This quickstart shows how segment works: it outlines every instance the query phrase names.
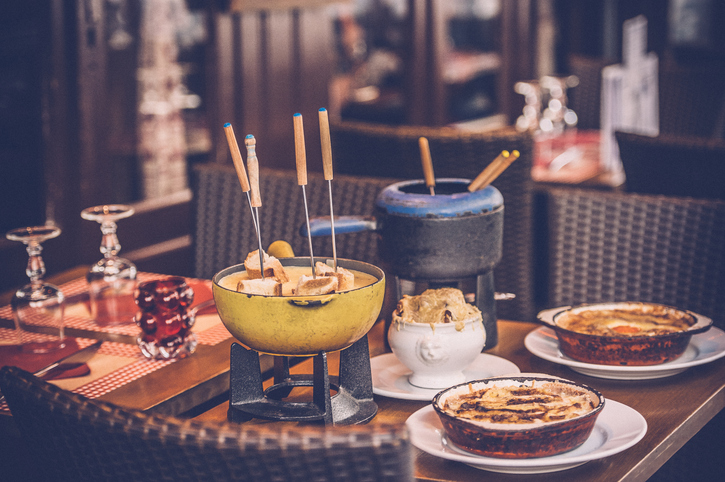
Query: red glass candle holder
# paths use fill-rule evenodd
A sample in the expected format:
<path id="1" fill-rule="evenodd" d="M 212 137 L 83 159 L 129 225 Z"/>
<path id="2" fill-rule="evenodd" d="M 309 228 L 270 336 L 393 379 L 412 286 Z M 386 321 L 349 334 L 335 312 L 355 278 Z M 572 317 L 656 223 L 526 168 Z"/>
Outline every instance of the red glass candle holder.
<path id="1" fill-rule="evenodd" d="M 140 284 L 135 293 L 135 301 L 139 309 L 134 318 L 137 325 L 141 328 L 141 332 L 137 337 L 137 343 L 145 357 L 152 359 L 167 359 L 187 356 L 195 351 L 197 344 L 197 336 L 190 331 L 196 319 L 189 309 L 193 301 L 194 292 L 183 277 L 172 277 L 167 279 L 144 282 Z"/>

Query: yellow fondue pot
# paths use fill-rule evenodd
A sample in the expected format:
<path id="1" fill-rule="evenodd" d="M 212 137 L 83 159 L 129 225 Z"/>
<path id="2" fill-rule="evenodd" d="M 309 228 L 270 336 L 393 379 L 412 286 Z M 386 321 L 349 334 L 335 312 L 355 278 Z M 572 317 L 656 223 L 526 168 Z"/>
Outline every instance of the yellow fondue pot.
<path id="1" fill-rule="evenodd" d="M 226 276 L 245 270 L 244 265 L 240 264 L 225 269 L 214 275 L 212 290 L 218 313 L 224 325 L 240 343 L 258 352 L 281 356 L 313 356 L 323 351 L 330 352 L 345 349 L 368 333 L 377 319 L 381 309 L 385 292 L 385 279 L 383 271 L 376 266 L 363 262 L 338 258 L 338 266 L 372 275 L 378 280 L 373 284 L 345 292 L 312 296 L 285 296 L 281 297 L 249 294 L 227 289 L 219 285 L 219 281 Z M 310 259 L 305 257 L 279 259 L 283 266 L 310 266 Z M 325 258 L 316 257 L 314 261 L 327 262 Z"/>

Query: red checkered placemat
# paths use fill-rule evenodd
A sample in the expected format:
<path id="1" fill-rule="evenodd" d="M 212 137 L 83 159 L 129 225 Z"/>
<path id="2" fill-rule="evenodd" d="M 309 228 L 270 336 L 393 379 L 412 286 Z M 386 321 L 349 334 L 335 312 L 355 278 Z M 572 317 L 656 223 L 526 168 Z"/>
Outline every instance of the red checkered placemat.
<path id="1" fill-rule="evenodd" d="M 93 321 L 90 316 L 78 314 L 79 310 L 70 310 L 66 309 L 66 314 L 64 318 L 65 327 L 87 331 L 132 336 L 136 336 L 140 331 L 134 323 L 106 326 L 100 326 Z M 231 336 L 221 322 L 203 331 L 197 332 L 198 342 L 205 345 L 215 345 Z M 60 285 L 60 287 L 67 299 L 87 292 L 87 283 L 85 279 L 80 278 Z M 158 279 L 168 278 L 168 275 L 144 272 L 137 272 L 137 281 L 142 282 Z M 12 310 L 9 304 L 0 308 L 0 318 L 13 320 Z M 202 284 L 211 289 L 211 281 L 191 278 L 190 282 L 197 285 Z"/>
<path id="2" fill-rule="evenodd" d="M 102 343 L 97 353 L 119 357 L 130 358 L 129 363 L 72 391 L 92 399 L 100 397 L 133 381 L 175 362 L 178 359 L 162 360 L 149 360 L 144 357 L 137 346 L 128 344 L 107 341 Z M 88 346 L 96 340 L 81 338 L 75 338 L 81 348 Z M 11 330 L 0 328 L 0 339 L 14 336 Z M 4 399 L 0 403 L 0 412 L 10 412 L 6 403 Z"/>
<path id="3" fill-rule="evenodd" d="M 113 342 L 104 342 L 99 350 L 99 353 L 110 355 L 127 357 L 136 359 L 135 361 L 116 370 L 104 376 L 78 388 L 73 391 L 89 398 L 97 398 L 139 378 L 155 371 L 176 361 L 176 359 L 164 360 L 149 360 L 144 357 L 137 346 Z"/>

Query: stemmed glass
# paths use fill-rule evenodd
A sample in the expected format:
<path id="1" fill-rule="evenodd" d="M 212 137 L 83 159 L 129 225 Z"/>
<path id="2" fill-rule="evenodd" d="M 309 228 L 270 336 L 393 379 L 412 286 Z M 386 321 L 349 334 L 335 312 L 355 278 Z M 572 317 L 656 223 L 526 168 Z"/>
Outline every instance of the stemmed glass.
<path id="1" fill-rule="evenodd" d="M 116 221 L 129 217 L 134 213 L 134 209 L 126 205 L 100 205 L 84 209 L 80 214 L 83 219 L 95 221 L 101 224 L 102 238 L 100 250 L 104 257 L 92 266 L 86 276 L 89 285 L 91 312 L 92 319 L 99 325 L 109 325 L 127 323 L 132 323 L 136 308 L 134 300 L 134 293 L 137 284 L 136 280 L 137 270 L 135 265 L 130 261 L 117 255 L 121 248 L 116 232 L 117 228 Z"/>
<path id="2" fill-rule="evenodd" d="M 11 305 L 22 350 L 37 353 L 45 353 L 65 347 L 63 323 L 65 303 L 65 296 L 59 288 L 42 280 L 46 271 L 44 262 L 41 255 L 43 241 L 56 237 L 62 232 L 58 227 L 47 225 L 13 229 L 5 234 L 7 239 L 24 243 L 29 257 L 26 273 L 30 279 L 30 283 L 17 290 L 11 301 Z M 30 327 L 53 327 L 53 337 L 46 340 L 28 335 L 28 329 Z M 35 329 L 31 331 L 40 331 Z"/>

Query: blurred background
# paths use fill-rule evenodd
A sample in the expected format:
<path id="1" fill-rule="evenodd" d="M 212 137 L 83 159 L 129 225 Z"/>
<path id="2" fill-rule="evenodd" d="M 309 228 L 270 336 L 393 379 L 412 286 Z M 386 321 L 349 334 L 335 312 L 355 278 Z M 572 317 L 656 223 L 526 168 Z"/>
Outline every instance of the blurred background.
<path id="1" fill-rule="evenodd" d="M 362 121 L 387 125 L 445 126 L 472 131 L 512 128 L 525 105 L 525 97 L 514 90 L 515 83 L 550 75 L 577 75 L 578 85 L 570 89 L 569 104 L 577 114 L 579 129 L 600 129 L 601 68 L 623 62 L 623 22 L 641 15 L 647 20 L 646 50 L 659 58 L 659 132 L 722 139 L 724 119 L 722 71 L 725 60 L 725 3 L 715 0 L 351 0 L 11 0 L 3 3 L 0 25 L 0 221 L 1 230 L 50 222 L 63 228 L 63 235 L 45 245 L 49 274 L 98 259 L 99 227 L 80 218 L 82 208 L 104 203 L 133 203 L 137 214 L 118 225 L 123 254 L 145 271 L 191 274 L 192 245 L 190 171 L 198 163 L 231 163 L 222 125 L 231 121 L 238 136 L 255 134 L 261 166 L 293 170 L 294 148 L 291 117 L 297 111 L 314 120 L 318 108 L 327 107 L 333 121 Z M 21 284 L 27 258 L 22 246 L 0 239 L 1 290 Z M 319 149 L 308 148 L 310 170 L 322 170 Z M 309 140 L 318 137 L 316 121 L 305 126 Z"/>

